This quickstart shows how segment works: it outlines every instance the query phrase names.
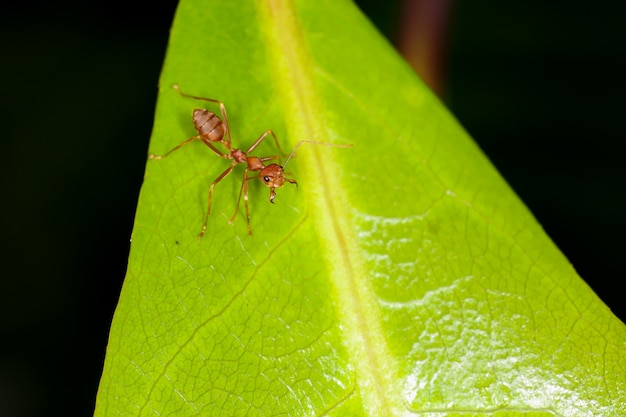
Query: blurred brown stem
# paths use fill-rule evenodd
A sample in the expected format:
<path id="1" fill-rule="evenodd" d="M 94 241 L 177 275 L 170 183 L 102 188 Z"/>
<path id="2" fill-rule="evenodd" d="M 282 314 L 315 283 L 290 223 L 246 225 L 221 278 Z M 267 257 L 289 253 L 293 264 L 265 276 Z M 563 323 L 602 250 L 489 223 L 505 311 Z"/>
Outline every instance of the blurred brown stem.
<path id="1" fill-rule="evenodd" d="M 446 36 L 451 5 L 449 0 L 405 0 L 402 6 L 397 46 L 399 50 L 407 61 L 433 91 L 441 98 L 445 93 L 446 57 Z"/>

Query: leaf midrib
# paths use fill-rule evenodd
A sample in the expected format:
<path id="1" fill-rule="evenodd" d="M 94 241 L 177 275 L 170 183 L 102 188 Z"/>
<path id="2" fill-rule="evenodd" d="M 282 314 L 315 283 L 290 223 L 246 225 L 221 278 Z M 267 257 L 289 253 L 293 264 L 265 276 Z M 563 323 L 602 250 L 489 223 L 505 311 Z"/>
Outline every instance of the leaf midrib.
<path id="1" fill-rule="evenodd" d="M 372 415 L 395 414 L 392 410 L 399 410 L 402 406 L 394 382 L 398 379 L 384 338 L 378 306 L 368 280 L 362 279 L 365 275 L 361 260 L 354 255 L 359 253 L 347 217 L 339 214 L 350 206 L 344 202 L 345 198 L 339 191 L 344 188 L 336 186 L 331 168 L 335 165 L 328 151 L 322 155 L 317 146 L 310 146 L 300 160 L 309 167 L 306 172 L 315 172 L 316 181 L 310 183 L 311 205 L 316 207 L 315 221 L 318 231 L 326 244 L 321 246 L 324 256 L 332 268 L 330 276 L 335 290 L 338 315 L 342 322 L 344 344 L 356 373 L 355 377 L 365 408 L 371 411 Z M 315 141 L 325 142 L 324 126 L 315 115 L 323 114 L 323 109 L 317 98 L 312 72 L 314 61 L 300 28 L 298 16 L 292 0 L 267 0 L 259 5 L 261 21 L 266 22 L 263 26 L 272 65 L 276 67 L 274 83 L 286 99 L 285 113 L 288 129 L 293 136 L 310 138 Z"/>

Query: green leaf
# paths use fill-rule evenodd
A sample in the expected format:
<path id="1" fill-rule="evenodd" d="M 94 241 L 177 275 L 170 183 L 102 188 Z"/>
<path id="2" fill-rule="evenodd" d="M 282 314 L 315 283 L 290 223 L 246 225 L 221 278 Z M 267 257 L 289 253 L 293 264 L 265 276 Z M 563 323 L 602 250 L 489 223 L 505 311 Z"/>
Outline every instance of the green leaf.
<path id="1" fill-rule="evenodd" d="M 377 416 L 417 414 L 427 416 L 605 416 L 626 414 L 626 329 L 580 278 L 462 128 L 350 2 L 339 0 L 243 0 L 237 1 L 183 0 L 178 9 L 163 70 L 150 152 L 160 155 L 194 134 L 190 113 L 197 107 L 220 113 L 215 105 L 182 97 L 170 87 L 177 82 L 186 93 L 219 99 L 225 103 L 234 146 L 245 149 L 269 127 L 275 131 L 285 151 L 304 139 L 339 144 L 355 144 L 349 150 L 305 143 L 285 170 L 300 184 L 278 189 L 275 204 L 268 203 L 268 190 L 257 181 L 249 181 L 252 236 L 248 235 L 243 209 L 232 224 L 227 223 L 235 208 L 243 173 L 241 165 L 216 186 L 206 237 L 197 238 L 204 220 L 209 184 L 230 165 L 198 141 L 161 160 L 149 160 L 138 206 L 128 271 L 112 327 L 95 415 L 258 416 L 282 415 Z M 254 155 L 277 155 L 272 140 L 265 140 Z"/>

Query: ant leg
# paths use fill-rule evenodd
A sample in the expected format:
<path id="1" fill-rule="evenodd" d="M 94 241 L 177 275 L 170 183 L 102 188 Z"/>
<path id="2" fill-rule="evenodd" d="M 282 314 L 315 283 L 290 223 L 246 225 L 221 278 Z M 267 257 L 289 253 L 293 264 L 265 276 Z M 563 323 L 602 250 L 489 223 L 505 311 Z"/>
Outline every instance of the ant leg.
<path id="1" fill-rule="evenodd" d="M 278 160 L 280 166 L 280 160 L 281 160 L 280 156 L 274 155 L 275 156 L 270 156 L 258 158 L 261 160 L 259 161 L 265 162 L 271 160 Z"/>
<path id="2" fill-rule="evenodd" d="M 248 201 L 248 183 L 247 172 L 245 173 L 246 177 L 246 180 L 243 185 L 244 202 L 246 214 L 247 221 L 248 235 L 252 235 L 251 227 L 250 222 L 250 217 Z"/>
<path id="3" fill-rule="evenodd" d="M 209 191 L 207 207 L 207 210 L 203 227 L 198 237 L 203 237 L 206 231 L 208 220 L 210 214 L 212 198 L 213 190 L 216 184 L 229 174 L 234 168 L 235 164 L 233 164 L 215 179 L 211 185 Z"/>
<path id="4" fill-rule="evenodd" d="M 226 111 L 225 106 L 220 100 L 219 104 L 223 122 L 225 127 L 225 136 L 227 137 L 227 141 L 229 145 L 226 147 L 230 148 L 231 138 L 230 131 L 228 123 L 227 115 Z"/>
<path id="5" fill-rule="evenodd" d="M 227 136 L 229 145 L 231 142 L 231 138 L 230 133 L 225 106 L 221 101 L 214 99 L 196 96 L 187 94 L 182 91 L 176 83 L 172 86 L 182 97 L 192 98 L 198 100 L 210 102 L 214 103 L 219 104 L 223 122 L 225 126 L 225 135 Z"/>
<path id="6" fill-rule="evenodd" d="M 275 134 L 271 129 L 268 129 L 252 144 L 246 152 L 246 154 L 251 152 L 268 136 L 266 135 L 270 135 L 272 136 L 277 147 L 280 152 L 285 156 L 285 152 L 283 151 Z"/>
<path id="7" fill-rule="evenodd" d="M 195 136 L 186 140 L 169 151 L 162 155 L 158 155 L 150 154 L 147 159 L 158 159 L 156 160 L 162 159 L 166 157 L 175 151 L 190 143 L 195 140 L 199 140 L 202 138 L 199 136 Z M 219 152 L 215 148 L 214 151 Z"/>
<path id="8" fill-rule="evenodd" d="M 248 168 L 244 169 L 244 174 L 243 179 L 238 198 L 236 205 L 235 211 L 233 215 L 229 221 L 230 224 L 232 224 L 236 217 L 238 212 L 238 207 L 239 207 L 242 195 L 243 195 L 244 199 L 244 203 L 246 211 L 247 222 L 248 228 L 248 232 L 251 236 L 252 232 L 251 233 L 250 219 L 248 201 L 248 182 L 251 178 L 247 176 Z"/>
<path id="9" fill-rule="evenodd" d="M 147 159 L 153 159 L 158 160 L 163 159 L 168 156 L 175 151 L 190 143 L 195 140 L 200 140 L 206 145 L 217 155 L 222 158 L 227 159 L 231 159 L 230 154 L 225 154 L 220 151 L 209 142 L 204 140 L 201 136 L 195 136 L 186 140 L 180 144 L 176 146 L 165 154 L 161 155 L 150 154 Z"/>
<path id="10" fill-rule="evenodd" d="M 232 155 L 230 154 L 225 154 L 217 149 L 217 148 L 208 141 L 202 140 L 202 138 L 201 137 L 202 142 L 206 145 L 218 156 L 225 159 L 232 159 Z"/>

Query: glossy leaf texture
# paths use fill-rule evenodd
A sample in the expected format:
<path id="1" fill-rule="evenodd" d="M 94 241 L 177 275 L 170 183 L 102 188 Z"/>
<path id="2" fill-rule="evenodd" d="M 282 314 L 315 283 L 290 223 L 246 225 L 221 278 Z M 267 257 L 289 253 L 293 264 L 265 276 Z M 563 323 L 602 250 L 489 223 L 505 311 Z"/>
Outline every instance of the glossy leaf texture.
<path id="1" fill-rule="evenodd" d="M 278 190 L 275 204 L 268 203 L 268 189 L 255 179 L 249 183 L 252 236 L 248 236 L 243 206 L 232 225 L 227 222 L 234 211 L 243 175 L 242 165 L 216 185 L 206 236 L 199 239 L 210 183 L 230 165 L 198 141 L 161 160 L 149 160 L 137 212 L 128 271 L 113 323 L 95 416 L 520 416 L 605 416 L 626 414 L 626 328 L 586 285 L 467 134 L 351 2 L 343 0 L 181 0 L 177 13 L 163 70 L 150 152 L 160 155 L 194 134 L 191 115 L 194 108 L 207 108 L 219 114 L 217 105 L 181 97 L 171 86 L 176 83 L 187 93 L 224 101 L 235 147 L 245 149 L 267 129 L 273 129 L 287 153 L 302 139 L 355 146 L 346 149 L 304 143 L 285 169 L 298 183 Z M 271 140 L 265 140 L 253 154 L 266 157 L 279 153 Z"/>

